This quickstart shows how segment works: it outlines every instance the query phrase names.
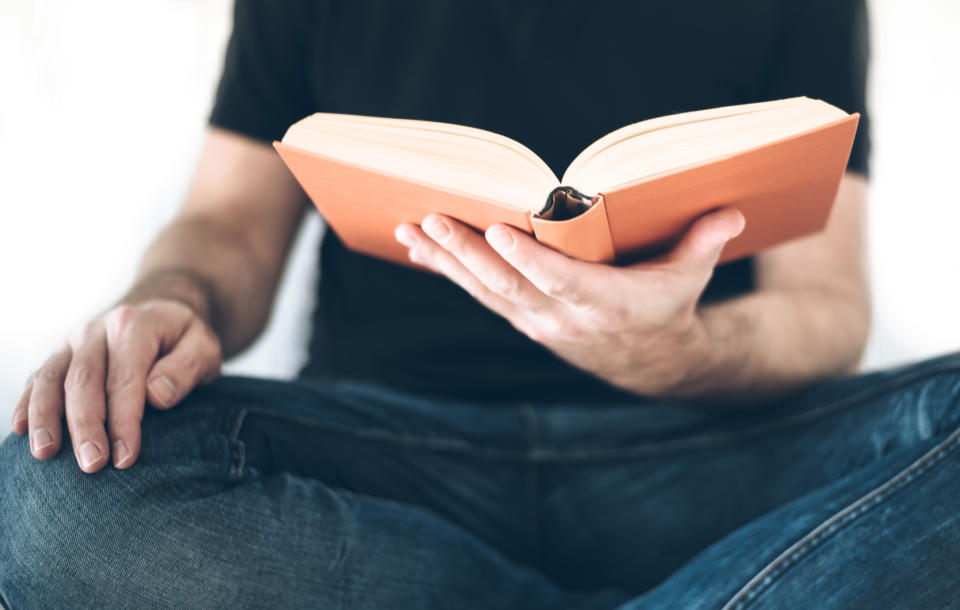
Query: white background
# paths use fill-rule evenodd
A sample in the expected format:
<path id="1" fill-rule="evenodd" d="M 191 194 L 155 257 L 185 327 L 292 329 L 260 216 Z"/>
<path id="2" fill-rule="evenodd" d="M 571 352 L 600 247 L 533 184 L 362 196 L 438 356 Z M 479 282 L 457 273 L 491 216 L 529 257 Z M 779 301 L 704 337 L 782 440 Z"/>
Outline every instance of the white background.
<path id="1" fill-rule="evenodd" d="M 184 193 L 198 150 L 230 23 L 230 2 L 221 0 L 0 0 L 0 387 L 0 438 L 8 432 L 10 413 L 26 379 L 70 329 L 109 304 L 124 289 L 149 238 L 174 213 Z M 876 307 L 867 365 L 877 367 L 960 349 L 960 197 L 956 181 L 960 165 L 960 3 L 955 0 L 872 0 L 873 61 L 871 89 L 875 147 L 870 201 L 871 265 Z M 303 357 L 319 223 L 314 216 L 302 232 L 268 330 L 253 348 L 230 364 L 229 370 L 269 376 L 291 375 Z"/>

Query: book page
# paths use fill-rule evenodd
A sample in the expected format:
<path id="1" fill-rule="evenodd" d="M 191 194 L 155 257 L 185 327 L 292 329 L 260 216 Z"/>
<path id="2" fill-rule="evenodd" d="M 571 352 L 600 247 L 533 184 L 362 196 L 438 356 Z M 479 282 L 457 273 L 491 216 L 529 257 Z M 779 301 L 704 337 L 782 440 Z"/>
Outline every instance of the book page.
<path id="1" fill-rule="evenodd" d="M 588 194 L 596 194 L 625 184 L 714 159 L 718 159 L 804 132 L 847 116 L 845 112 L 824 102 L 807 98 L 793 98 L 786 100 L 744 105 L 687 113 L 645 121 L 616 130 L 592 144 L 573 161 L 563 177 L 563 184 L 569 184 Z"/>
<path id="2" fill-rule="evenodd" d="M 464 126 L 425 121 L 317 113 L 294 124 L 283 138 L 284 144 L 392 175 L 407 178 L 448 190 L 488 198 L 522 210 L 540 210 L 546 195 L 560 183 L 545 162 L 523 145 L 507 137 L 487 131 Z"/>

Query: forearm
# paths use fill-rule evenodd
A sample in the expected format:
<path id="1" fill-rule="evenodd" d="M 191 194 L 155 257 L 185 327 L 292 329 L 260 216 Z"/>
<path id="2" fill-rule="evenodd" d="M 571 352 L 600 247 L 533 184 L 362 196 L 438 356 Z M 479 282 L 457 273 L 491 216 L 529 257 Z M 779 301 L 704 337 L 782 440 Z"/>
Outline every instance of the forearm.
<path id="1" fill-rule="evenodd" d="M 185 303 L 205 319 L 220 339 L 225 357 L 238 352 L 251 342 L 263 328 L 267 319 L 276 285 L 277 273 L 257 257 L 240 230 L 230 227 L 221 220 L 197 214 L 179 216 L 161 232 L 146 251 L 132 287 L 121 300 L 125 302 L 139 302 L 154 298 L 172 299 Z"/>
<path id="2" fill-rule="evenodd" d="M 703 398 L 720 403 L 745 406 L 783 396 L 815 382 L 853 369 L 860 359 L 869 327 L 869 302 L 855 290 L 809 288 L 802 290 L 772 290 L 762 291 L 718 304 L 701 307 L 698 312 L 694 337 L 688 344 L 690 366 L 673 386 L 664 390 L 662 395 Z"/>

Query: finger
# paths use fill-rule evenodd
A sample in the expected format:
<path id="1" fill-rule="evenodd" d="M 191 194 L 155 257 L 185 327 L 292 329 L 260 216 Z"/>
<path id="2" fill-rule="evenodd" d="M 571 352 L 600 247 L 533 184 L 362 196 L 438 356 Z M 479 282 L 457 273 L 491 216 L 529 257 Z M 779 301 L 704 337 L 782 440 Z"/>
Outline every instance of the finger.
<path id="1" fill-rule="evenodd" d="M 107 340 L 107 368 L 106 385 L 107 427 L 110 443 L 112 461 L 115 467 L 122 469 L 131 466 L 139 455 L 141 443 L 141 424 L 145 407 L 147 374 L 151 366 L 156 360 L 160 347 L 160 328 L 150 328 L 151 319 L 138 314 L 138 310 L 130 306 L 121 306 L 108 313 L 104 322 Z"/>
<path id="2" fill-rule="evenodd" d="M 26 434 L 28 430 L 28 411 L 29 399 L 32 392 L 33 384 L 33 378 L 31 377 L 21 395 L 13 411 L 11 428 L 14 433 L 18 435 Z"/>
<path id="3" fill-rule="evenodd" d="M 557 305 L 555 301 L 536 287 L 521 273 L 495 252 L 481 235 L 461 223 L 437 214 L 431 214 L 425 218 L 421 226 L 424 232 L 445 250 L 450 253 L 473 275 L 493 293 L 530 311 L 537 312 L 553 308 Z"/>
<path id="4" fill-rule="evenodd" d="M 32 388 L 28 404 L 28 424 L 31 452 L 37 459 L 47 459 L 57 454 L 62 443 L 62 418 L 64 411 L 64 380 L 71 358 L 71 349 L 65 346 L 49 358 L 33 377 Z"/>
<path id="5" fill-rule="evenodd" d="M 160 409 L 168 409 L 176 405 L 198 384 L 212 381 L 219 375 L 222 362 L 222 358 L 219 343 L 208 328 L 198 321 L 193 321 L 171 350 L 153 365 L 147 375 L 147 397 L 151 405 Z"/>
<path id="6" fill-rule="evenodd" d="M 97 472 L 106 464 L 109 456 L 109 445 L 104 425 L 106 413 L 105 394 L 106 356 L 106 338 L 101 325 L 90 325 L 72 342 L 73 354 L 64 382 L 66 417 L 75 456 L 82 471 L 89 473 Z"/>
<path id="7" fill-rule="evenodd" d="M 480 303 L 516 325 L 525 317 L 520 307 L 492 292 L 457 259 L 438 245 L 416 225 L 404 224 L 397 227 L 396 236 L 399 241 L 410 248 L 410 256 L 412 261 L 430 268 L 442 274 L 458 285 Z"/>
<path id="8" fill-rule="evenodd" d="M 506 225 L 498 224 L 490 227 L 486 232 L 486 240 L 498 254 L 521 274 L 541 292 L 556 300 L 578 306 L 592 304 L 604 290 L 600 285 L 602 274 L 598 273 L 600 266 L 573 259 L 541 244 L 527 234 Z"/>
<path id="9" fill-rule="evenodd" d="M 727 242 L 741 233 L 745 225 L 745 219 L 742 213 L 732 208 L 725 208 L 704 215 L 696 220 L 681 240 L 666 257 L 667 263 L 693 270 L 699 270 L 709 274 L 715 266 Z"/>

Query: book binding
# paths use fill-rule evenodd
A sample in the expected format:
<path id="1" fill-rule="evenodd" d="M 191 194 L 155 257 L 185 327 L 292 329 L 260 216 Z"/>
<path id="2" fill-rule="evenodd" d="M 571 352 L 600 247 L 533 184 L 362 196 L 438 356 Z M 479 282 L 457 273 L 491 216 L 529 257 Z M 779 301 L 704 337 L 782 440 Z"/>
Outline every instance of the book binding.
<path id="1" fill-rule="evenodd" d="M 531 222 L 536 240 L 565 254 L 585 261 L 611 263 L 615 261 L 615 251 L 611 235 L 605 200 L 602 194 L 592 198 L 593 204 L 579 215 L 565 220 L 556 220 L 543 218 L 539 215 L 531 213 Z"/>

